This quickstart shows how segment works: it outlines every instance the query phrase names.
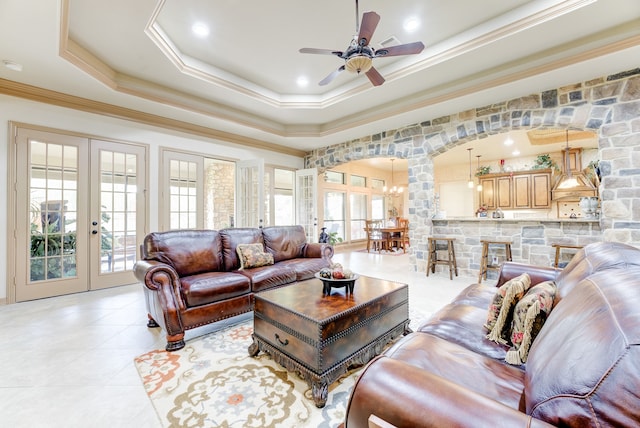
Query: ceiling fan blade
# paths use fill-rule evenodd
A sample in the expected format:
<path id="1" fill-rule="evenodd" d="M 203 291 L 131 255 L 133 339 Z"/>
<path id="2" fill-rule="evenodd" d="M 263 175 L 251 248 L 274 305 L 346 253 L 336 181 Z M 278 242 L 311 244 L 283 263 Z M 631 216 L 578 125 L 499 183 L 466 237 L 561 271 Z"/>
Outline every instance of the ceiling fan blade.
<path id="1" fill-rule="evenodd" d="M 386 57 L 404 55 L 417 54 L 421 52 L 424 48 L 424 44 L 421 42 L 414 42 L 411 43 L 394 46 L 387 48 L 382 48 L 375 51 L 375 57 Z"/>
<path id="2" fill-rule="evenodd" d="M 298 51 L 301 53 L 316 54 L 335 55 L 341 57 L 343 53 L 342 51 L 339 51 L 327 49 L 307 48 L 302 48 Z"/>
<path id="3" fill-rule="evenodd" d="M 366 73 L 366 74 L 370 81 L 374 86 L 378 86 L 382 85 L 385 81 L 384 77 L 373 67 L 371 67 Z"/>
<path id="4" fill-rule="evenodd" d="M 319 83 L 320 86 L 324 86 L 328 84 L 334 80 L 341 72 L 345 70 L 345 66 L 343 65 L 331 73 L 322 80 Z"/>
<path id="5" fill-rule="evenodd" d="M 367 12 L 363 14 L 363 15 L 358 36 L 358 44 L 361 46 L 365 46 L 369 44 L 373 34 L 380 20 L 380 16 L 374 12 Z"/>

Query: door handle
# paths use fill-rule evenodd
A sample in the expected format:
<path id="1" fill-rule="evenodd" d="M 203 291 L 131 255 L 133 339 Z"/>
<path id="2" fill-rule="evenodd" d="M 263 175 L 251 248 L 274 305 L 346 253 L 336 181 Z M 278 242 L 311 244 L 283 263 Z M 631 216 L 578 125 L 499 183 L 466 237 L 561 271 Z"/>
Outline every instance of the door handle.
<path id="1" fill-rule="evenodd" d="M 93 230 L 90 232 L 94 235 L 95 235 L 99 232 L 97 230 Z"/>

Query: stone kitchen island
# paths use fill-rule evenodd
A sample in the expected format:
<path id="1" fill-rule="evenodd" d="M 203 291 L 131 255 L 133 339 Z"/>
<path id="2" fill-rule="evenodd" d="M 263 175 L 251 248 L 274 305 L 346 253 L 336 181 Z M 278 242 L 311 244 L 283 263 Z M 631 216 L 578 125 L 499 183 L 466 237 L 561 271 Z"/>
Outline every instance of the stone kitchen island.
<path id="1" fill-rule="evenodd" d="M 433 236 L 443 236 L 455 238 L 455 250 L 457 262 L 461 275 L 477 276 L 480 268 L 482 249 L 481 240 L 502 241 L 511 241 L 512 257 L 513 262 L 550 266 L 554 264 L 555 253 L 554 244 L 573 246 L 583 246 L 593 242 L 603 241 L 599 219 L 531 218 L 503 218 L 499 219 L 486 217 L 457 217 L 455 218 L 432 219 Z M 504 260 L 504 249 L 499 247 L 491 247 L 489 257 L 496 256 L 501 264 Z M 567 251 L 562 254 L 561 262 L 570 259 L 575 251 Z M 490 272 L 488 278 L 496 278 L 496 272 Z"/>

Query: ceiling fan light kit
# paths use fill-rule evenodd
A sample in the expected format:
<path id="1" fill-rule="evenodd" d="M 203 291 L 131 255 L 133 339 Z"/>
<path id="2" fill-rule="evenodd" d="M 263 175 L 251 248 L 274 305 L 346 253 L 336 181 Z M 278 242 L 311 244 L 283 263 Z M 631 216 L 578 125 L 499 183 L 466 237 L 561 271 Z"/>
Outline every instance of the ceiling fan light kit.
<path id="1" fill-rule="evenodd" d="M 416 42 L 387 47 L 376 50 L 369 45 L 373 34 L 380 20 L 380 16 L 375 12 L 368 12 L 364 13 L 360 22 L 358 22 L 358 1 L 356 0 L 356 33 L 349 46 L 345 51 L 311 48 L 303 48 L 298 51 L 301 53 L 334 55 L 343 59 L 346 63 L 332 72 L 318 83 L 323 86 L 328 84 L 336 78 L 342 71 L 346 70 L 357 74 L 364 73 L 375 87 L 384 83 L 385 79 L 373 66 L 373 58 L 418 54 L 425 48 L 423 42 Z"/>

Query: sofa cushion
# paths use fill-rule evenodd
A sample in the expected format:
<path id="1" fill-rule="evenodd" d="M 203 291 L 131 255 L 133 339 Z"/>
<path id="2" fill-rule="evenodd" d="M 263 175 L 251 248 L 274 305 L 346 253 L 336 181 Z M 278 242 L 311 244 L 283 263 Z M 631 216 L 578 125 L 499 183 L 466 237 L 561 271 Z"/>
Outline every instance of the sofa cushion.
<path id="1" fill-rule="evenodd" d="M 294 270 L 282 265 L 280 263 L 276 264 L 250 269 L 245 269 L 237 271 L 250 279 L 253 292 L 259 292 L 267 289 L 292 283 L 296 281 L 296 274 Z"/>
<path id="2" fill-rule="evenodd" d="M 247 268 L 253 268 L 275 264 L 272 254 L 264 252 L 263 244 L 256 243 L 258 244 L 238 244 L 236 249 L 240 263 L 240 270 Z"/>
<path id="3" fill-rule="evenodd" d="M 568 264 L 560 273 L 556 281 L 558 289 L 556 296 L 556 303 L 570 293 L 574 286 L 593 273 L 606 269 L 625 269 L 631 267 L 640 267 L 640 258 L 638 254 L 637 248 L 625 244 L 612 242 L 601 242 L 590 244 L 579 250 Z"/>
<path id="4" fill-rule="evenodd" d="M 496 295 L 496 287 L 492 285 L 488 285 L 484 283 L 479 284 L 475 283 L 468 286 L 459 293 L 450 303 L 455 304 L 469 305 L 481 308 L 485 311 L 485 319 L 486 317 L 486 308 L 488 307 L 489 303 Z M 482 321 L 485 323 L 486 319 Z"/>
<path id="5" fill-rule="evenodd" d="M 485 328 L 489 330 L 488 339 L 504 344 L 508 343 L 509 330 L 513 313 L 513 309 L 518 300 L 522 298 L 531 285 L 529 276 L 526 272 L 510 280 L 498 288 L 493 299 L 489 305 Z"/>
<path id="6" fill-rule="evenodd" d="M 221 238 L 219 232 L 214 230 L 175 230 L 171 231 L 150 233 L 145 236 L 143 247 L 144 258 L 156 260 L 171 265 L 176 271 L 180 277 L 202 273 L 219 271 L 223 270 Z"/>
<path id="7" fill-rule="evenodd" d="M 515 306 L 510 332 L 510 341 L 513 346 L 507 353 L 505 359 L 509 364 L 521 365 L 526 362 L 530 346 L 535 339 L 552 309 L 557 288 L 553 281 L 546 281 L 530 288 Z"/>
<path id="8" fill-rule="evenodd" d="M 196 275 L 188 276 L 180 278 L 182 296 L 185 302 L 188 307 L 194 307 L 225 300 L 234 297 L 249 293 L 251 288 L 248 278 L 246 276 L 235 273 L 223 272 L 209 272 Z"/>
<path id="9" fill-rule="evenodd" d="M 486 318 L 486 310 L 487 300 L 482 308 L 470 305 L 452 303 L 445 306 L 438 311 L 417 329 L 418 332 L 427 333 L 457 344 L 477 353 L 497 360 L 504 361 L 508 347 L 504 345 L 490 341 L 486 337 L 486 331 L 483 325 Z"/>
<path id="10" fill-rule="evenodd" d="M 638 367 L 640 354 L 640 267 L 629 267 L 623 270 L 616 266 L 593 274 L 576 285 L 571 292 L 555 305 L 529 352 L 526 368 L 525 386 L 526 408 L 528 414 L 557 426 L 638 426 L 638 404 L 640 400 L 640 371 Z"/>
<path id="11" fill-rule="evenodd" d="M 384 353 L 385 356 L 411 365 L 444 378 L 457 384 L 498 401 L 507 406 L 514 409 L 522 409 L 524 372 L 519 367 L 506 364 L 502 361 L 487 357 L 450 341 L 425 333 L 416 332 L 406 336 L 398 341 Z M 427 384 L 421 387 L 429 388 Z"/>
<path id="12" fill-rule="evenodd" d="M 238 244 L 248 244 L 255 243 L 264 244 L 261 228 L 229 228 L 220 230 L 220 234 L 222 245 L 222 251 L 224 266 L 224 270 L 229 271 L 233 271 L 240 268 L 240 262 L 238 257 L 236 248 Z"/>
<path id="13" fill-rule="evenodd" d="M 305 232 L 303 226 L 270 226 L 262 229 L 262 232 L 266 250 L 272 254 L 275 262 L 303 257 L 303 252 L 307 242 Z"/>
<path id="14" fill-rule="evenodd" d="M 296 275 L 296 281 L 300 281 L 313 278 L 315 274 L 324 268 L 328 268 L 331 264 L 329 259 L 323 258 L 296 258 L 298 259 L 283 260 L 278 263 L 279 266 L 286 267 L 294 271 Z"/>

